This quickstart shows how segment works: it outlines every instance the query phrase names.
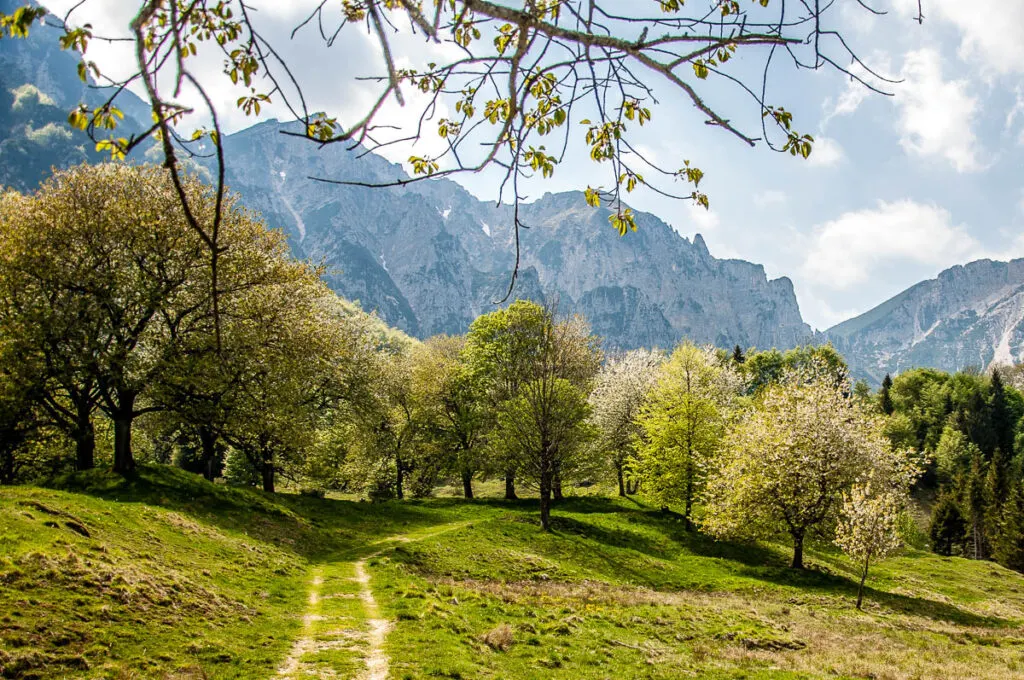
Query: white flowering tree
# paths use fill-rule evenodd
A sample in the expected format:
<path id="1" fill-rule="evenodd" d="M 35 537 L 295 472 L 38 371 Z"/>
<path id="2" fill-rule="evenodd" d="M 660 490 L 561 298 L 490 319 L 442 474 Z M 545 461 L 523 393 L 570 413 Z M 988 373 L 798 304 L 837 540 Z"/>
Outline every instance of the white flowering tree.
<path id="1" fill-rule="evenodd" d="M 835 543 L 852 559 L 859 564 L 861 570 L 856 605 L 859 610 L 862 606 L 864 587 L 872 561 L 884 559 L 897 551 L 902 545 L 899 527 L 901 512 L 904 506 L 905 494 L 896 489 L 880 489 L 869 482 L 855 484 L 843 497 L 842 508 L 836 531 Z"/>
<path id="2" fill-rule="evenodd" d="M 716 537 L 748 539 L 772 538 L 788 534 L 793 544 L 792 567 L 803 568 L 804 540 L 812 530 L 826 534 L 836 526 L 843 503 L 843 495 L 856 485 L 870 480 L 881 487 L 904 490 L 917 469 L 906 453 L 894 451 L 883 433 L 883 419 L 853 398 L 847 380 L 836 381 L 834 374 L 812 370 L 790 375 L 784 383 L 768 388 L 757 404 L 727 436 L 721 449 L 721 461 L 710 476 L 705 497 L 707 509 L 702 525 Z"/>
<path id="3" fill-rule="evenodd" d="M 597 445 L 601 454 L 615 470 L 618 484 L 619 496 L 626 496 L 628 491 L 625 475 L 627 462 L 635 454 L 640 432 L 638 418 L 642 405 L 658 379 L 659 369 L 665 358 L 661 351 L 638 349 L 610 357 L 598 373 L 589 400 L 592 410 L 591 418 L 598 431 Z"/>

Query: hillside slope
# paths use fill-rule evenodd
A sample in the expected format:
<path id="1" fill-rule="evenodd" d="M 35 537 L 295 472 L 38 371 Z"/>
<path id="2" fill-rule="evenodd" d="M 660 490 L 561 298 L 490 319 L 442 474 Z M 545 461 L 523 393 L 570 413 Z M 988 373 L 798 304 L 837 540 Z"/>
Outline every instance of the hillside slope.
<path id="1" fill-rule="evenodd" d="M 894 373 L 914 367 L 930 367 L 954 372 L 969 366 L 985 369 L 994 364 L 1011 364 L 1024 360 L 1024 258 L 1007 262 L 982 260 L 944 270 L 934 279 L 921 282 L 865 314 L 840 324 L 825 332 L 823 336 L 842 352 L 856 373 L 879 384 L 886 373 Z"/>
<path id="2" fill-rule="evenodd" d="M 570 499 L 556 507 L 554 533 L 540 533 L 531 502 L 440 499 L 376 505 L 224 488 L 169 468 L 147 466 L 133 482 L 98 473 L 65 481 L 65 490 L 3 488 L 0 495 L 0 676 L 17 678 L 116 677 L 181 678 L 362 677 L 367 664 L 393 678 L 832 678 L 1009 678 L 1024 673 L 1024 577 L 989 563 L 939 557 L 915 550 L 877 566 L 870 580 L 865 612 L 854 610 L 855 581 L 847 560 L 822 545 L 811 553 L 812 571 L 795 572 L 786 567 L 786 548 L 733 545 L 686 533 L 677 519 L 634 502 L 593 497 Z"/>

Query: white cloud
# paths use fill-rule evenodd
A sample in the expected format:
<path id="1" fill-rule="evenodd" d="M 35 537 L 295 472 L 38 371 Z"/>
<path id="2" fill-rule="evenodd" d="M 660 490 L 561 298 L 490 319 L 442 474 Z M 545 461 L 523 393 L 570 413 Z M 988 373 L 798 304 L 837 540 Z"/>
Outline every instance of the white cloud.
<path id="1" fill-rule="evenodd" d="M 771 206 L 783 205 L 788 201 L 787 196 L 784 191 L 769 189 L 754 194 L 753 199 L 754 204 L 760 208 Z"/>
<path id="2" fill-rule="evenodd" d="M 688 206 L 689 220 L 690 225 L 694 226 L 697 233 L 705 234 L 716 231 L 719 227 L 721 223 L 720 216 L 712 209 L 707 209 L 691 204 Z"/>
<path id="3" fill-rule="evenodd" d="M 943 79 L 941 55 L 936 49 L 928 48 L 909 52 L 905 56 L 903 74 L 906 81 L 897 87 L 895 103 L 899 110 L 900 143 L 908 152 L 925 157 L 939 157 L 949 161 L 958 172 L 971 172 L 984 169 L 978 155 L 979 141 L 973 129 L 974 119 L 978 109 L 978 101 L 968 91 L 968 82 L 963 80 L 947 81 Z"/>
<path id="4" fill-rule="evenodd" d="M 926 21 L 933 16 L 955 25 L 961 32 L 959 56 L 965 60 L 974 61 L 990 72 L 1000 75 L 1016 74 L 1024 75 L 1024 42 L 1021 31 L 1024 26 L 1024 3 L 1019 0 L 972 0 L 968 3 L 961 0 L 929 0 L 925 13 Z M 906 5 L 914 5 L 913 9 L 916 13 L 916 3 L 911 0 L 900 0 Z"/>
<path id="5" fill-rule="evenodd" d="M 834 139 L 821 136 L 816 136 L 812 152 L 808 160 L 809 165 L 813 167 L 833 167 L 841 163 L 845 157 L 844 149 Z"/>
<path id="6" fill-rule="evenodd" d="M 865 83 L 882 91 L 890 91 L 893 85 L 885 79 L 893 80 L 887 75 L 892 72 L 891 57 L 884 52 L 875 50 L 863 62 L 870 65 L 871 72 L 859 63 L 853 63 L 848 68 L 850 75 L 844 75 L 845 87 L 835 100 L 829 98 L 823 103 L 824 115 L 820 127 L 824 131 L 830 121 L 835 117 L 852 115 L 869 97 L 877 95 Z"/>
<path id="7" fill-rule="evenodd" d="M 801 271 L 805 278 L 817 285 L 839 291 L 849 290 L 867 281 L 877 273 L 895 266 L 908 264 L 929 265 L 941 268 L 984 254 L 979 242 L 969 234 L 965 226 L 954 224 L 950 212 L 938 206 L 922 204 L 909 200 L 893 202 L 879 202 L 876 208 L 845 213 L 837 218 L 816 227 Z"/>
<path id="8" fill-rule="evenodd" d="M 844 115 L 848 115 L 854 113 L 866 99 L 871 91 L 853 77 L 846 79 L 846 87 L 835 102 L 826 118 L 825 122 L 834 117 Z"/>
<path id="9" fill-rule="evenodd" d="M 1015 92 L 1016 98 L 1013 106 L 1007 115 L 1004 129 L 1006 133 L 1011 133 L 1018 119 L 1024 119 L 1024 86 L 1018 86 Z M 1024 125 L 1022 125 L 1017 135 L 1017 143 L 1024 146 Z"/>
<path id="10" fill-rule="evenodd" d="M 843 91 L 834 101 L 830 98 L 825 100 L 823 107 L 825 112 L 820 127 L 824 130 L 833 118 L 853 114 L 867 98 L 871 91 L 854 78 L 848 77 Z"/>

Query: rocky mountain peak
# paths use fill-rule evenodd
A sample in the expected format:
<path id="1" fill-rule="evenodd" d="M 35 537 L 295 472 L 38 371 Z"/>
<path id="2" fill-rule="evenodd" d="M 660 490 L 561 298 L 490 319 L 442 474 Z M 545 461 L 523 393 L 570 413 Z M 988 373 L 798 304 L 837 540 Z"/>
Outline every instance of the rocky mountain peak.
<path id="1" fill-rule="evenodd" d="M 402 167 L 361 149 L 339 144 L 322 147 L 284 133 L 302 130 L 297 125 L 265 120 L 225 138 L 229 186 L 247 206 L 262 213 L 270 226 L 284 228 L 296 256 L 327 264 L 327 282 L 343 295 L 380 314 L 384 320 L 416 336 L 464 332 L 477 315 L 492 310 L 508 289 L 515 260 L 512 208 L 481 201 L 454 182 L 440 179 L 387 188 L 368 188 L 311 181 L 310 177 L 384 183 L 407 177 Z M 789 347 L 810 338 L 810 329 L 803 323 L 791 285 L 767 280 L 763 267 L 743 261 L 715 259 L 700 234 L 690 242 L 653 214 L 637 213 L 638 231 L 620 238 L 610 225 L 608 208 L 591 209 L 580 191 L 545 194 L 522 206 L 521 261 L 514 297 L 558 301 L 563 311 L 585 314 L 610 347 L 671 346 L 683 338 L 726 346 Z M 51 167 L 98 159 L 64 123 L 68 107 L 81 100 L 104 98 L 104 91 L 87 88 L 77 79 L 74 58 L 60 50 L 51 29 L 41 29 L 28 40 L 0 41 L 0 112 L 0 182 L 22 189 L 32 189 Z M 26 84 L 36 86 L 48 99 L 38 98 L 30 111 L 15 111 L 13 90 Z M 120 101 L 129 118 L 148 121 L 147 106 L 127 92 Z M 49 122 L 62 129 L 42 154 L 33 130 Z"/>
<path id="2" fill-rule="evenodd" d="M 950 371 L 973 367 L 985 369 L 997 364 L 1015 363 L 1024 360 L 1024 258 L 1005 262 L 981 260 L 947 269 L 933 279 L 919 283 L 866 313 L 826 331 L 823 335 L 847 355 L 851 365 L 859 374 L 878 383 L 886 373 L 894 373 L 914 367 L 932 367 Z"/>

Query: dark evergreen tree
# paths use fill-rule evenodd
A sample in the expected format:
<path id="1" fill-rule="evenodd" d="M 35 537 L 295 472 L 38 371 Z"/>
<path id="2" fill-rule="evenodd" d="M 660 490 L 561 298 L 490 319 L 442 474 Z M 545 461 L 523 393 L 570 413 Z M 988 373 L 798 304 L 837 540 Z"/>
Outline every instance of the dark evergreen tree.
<path id="1" fill-rule="evenodd" d="M 1011 487 L 1008 497 L 1003 505 L 997 532 L 994 537 L 993 544 L 993 555 L 998 562 L 1004 566 L 1024 573 L 1024 494 L 1021 483 L 1018 479 Z"/>
<path id="2" fill-rule="evenodd" d="M 1014 444 L 1016 424 L 1015 419 L 1007 402 L 1007 396 L 1002 379 L 998 371 L 994 370 L 992 374 L 989 405 L 992 433 L 996 445 L 1006 456 L 1008 461 L 1014 454 Z"/>
<path id="3" fill-rule="evenodd" d="M 987 524 L 986 517 L 989 506 L 989 500 L 986 488 L 987 466 L 980 452 L 976 451 L 972 459 L 968 474 L 959 478 L 960 495 L 963 500 L 969 524 L 968 531 L 968 539 L 971 544 L 971 551 L 970 556 L 976 559 L 986 559 L 989 555 L 988 542 L 986 534 Z"/>
<path id="4" fill-rule="evenodd" d="M 930 535 L 933 551 L 938 554 L 948 556 L 953 554 L 955 550 L 963 551 L 965 541 L 967 524 L 956 498 L 951 494 L 945 491 L 938 499 L 933 509 L 931 522 Z"/>
<path id="5" fill-rule="evenodd" d="M 984 495 L 984 510 L 985 534 L 990 548 L 993 548 L 995 539 L 1000 530 L 1003 507 L 1009 493 L 1009 462 L 1004 455 L 1001 449 L 996 449 L 991 460 L 988 464 L 985 478 Z"/>
<path id="6" fill-rule="evenodd" d="M 739 344 L 736 344 L 733 351 L 732 358 L 733 362 L 738 365 L 743 364 L 746 360 L 745 354 Z"/>
<path id="7" fill-rule="evenodd" d="M 890 375 L 886 374 L 882 382 L 880 397 L 880 410 L 886 415 L 891 415 L 894 411 L 894 407 L 891 395 L 891 390 L 893 382 Z"/>

